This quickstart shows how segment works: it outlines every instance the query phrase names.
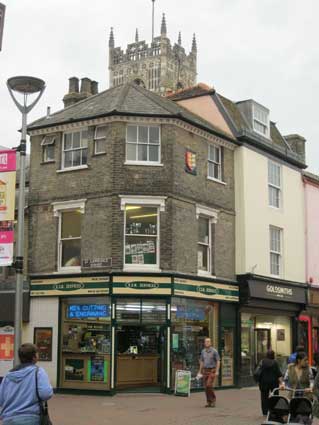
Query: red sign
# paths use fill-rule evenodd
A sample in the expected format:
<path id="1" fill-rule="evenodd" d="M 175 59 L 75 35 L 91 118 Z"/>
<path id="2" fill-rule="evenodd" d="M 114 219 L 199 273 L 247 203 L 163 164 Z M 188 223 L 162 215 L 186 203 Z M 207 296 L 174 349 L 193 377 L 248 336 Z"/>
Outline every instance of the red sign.
<path id="1" fill-rule="evenodd" d="M 0 334 L 0 360 L 13 360 L 14 356 L 14 335 L 10 334 Z"/>

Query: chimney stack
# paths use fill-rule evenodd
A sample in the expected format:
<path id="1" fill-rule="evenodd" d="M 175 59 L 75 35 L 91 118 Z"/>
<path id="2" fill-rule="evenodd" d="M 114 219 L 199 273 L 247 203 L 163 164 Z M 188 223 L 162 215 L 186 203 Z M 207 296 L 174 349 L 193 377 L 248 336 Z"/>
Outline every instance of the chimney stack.
<path id="1" fill-rule="evenodd" d="M 81 79 L 81 90 L 79 87 L 79 78 L 75 77 L 71 77 L 69 80 L 69 89 L 68 93 L 64 96 L 63 100 L 65 108 L 69 106 L 73 105 L 80 101 L 85 99 L 94 94 L 98 94 L 98 83 L 95 81 L 91 81 L 89 78 L 85 77 Z"/>
<path id="2" fill-rule="evenodd" d="M 284 138 L 287 142 L 293 151 L 297 154 L 302 158 L 303 162 L 305 162 L 305 149 L 306 139 L 301 136 L 297 134 L 292 134 L 290 135 L 284 136 Z"/>

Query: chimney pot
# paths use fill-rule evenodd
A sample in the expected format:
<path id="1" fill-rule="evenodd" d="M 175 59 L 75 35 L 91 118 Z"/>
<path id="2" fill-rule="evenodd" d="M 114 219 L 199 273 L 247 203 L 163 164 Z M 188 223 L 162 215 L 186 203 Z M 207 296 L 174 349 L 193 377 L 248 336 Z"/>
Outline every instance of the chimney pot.
<path id="1" fill-rule="evenodd" d="M 51 107 L 49 106 L 47 106 L 47 117 L 48 119 L 51 113 Z"/>
<path id="2" fill-rule="evenodd" d="M 81 79 L 81 93 L 84 93 L 91 94 L 91 80 L 89 78 L 85 77 Z"/>
<path id="3" fill-rule="evenodd" d="M 98 94 L 98 82 L 96 81 L 91 81 L 91 91 L 92 95 Z"/>
<path id="4" fill-rule="evenodd" d="M 73 77 L 69 78 L 69 93 L 79 93 L 79 79 L 76 77 Z"/>

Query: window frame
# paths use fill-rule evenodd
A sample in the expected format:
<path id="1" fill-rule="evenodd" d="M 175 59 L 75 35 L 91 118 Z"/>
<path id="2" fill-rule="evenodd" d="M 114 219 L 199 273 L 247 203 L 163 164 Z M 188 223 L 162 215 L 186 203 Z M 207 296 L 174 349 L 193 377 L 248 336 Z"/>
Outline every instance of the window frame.
<path id="1" fill-rule="evenodd" d="M 85 207 L 86 199 L 80 199 L 82 200 L 69 201 L 52 203 L 54 216 L 58 218 L 58 222 L 57 249 L 57 273 L 66 272 L 81 272 L 81 266 L 74 266 L 62 267 L 62 240 L 61 236 L 62 228 L 62 213 L 65 212 L 79 211 L 81 214 L 85 214 Z M 82 241 L 82 227 L 81 230 L 81 238 L 72 238 L 72 240 L 79 239 Z M 82 257 L 81 260 L 82 263 Z"/>
<path id="2" fill-rule="evenodd" d="M 208 260 L 209 258 L 208 266 L 208 270 L 200 270 L 198 263 L 198 245 L 206 245 L 198 241 L 198 231 L 197 234 L 197 241 L 196 245 L 197 259 L 197 274 L 200 276 L 204 276 L 215 277 L 216 273 L 214 269 L 214 263 L 215 253 L 214 249 L 215 237 L 213 242 L 213 227 L 218 221 L 218 211 L 208 207 L 200 205 L 196 205 L 196 216 L 198 223 L 199 227 L 199 218 L 204 218 L 208 219 L 209 231 L 209 244 L 208 255 L 209 253 Z"/>
<path id="3" fill-rule="evenodd" d="M 87 146 L 85 147 L 81 147 L 82 139 L 82 133 L 86 131 L 88 134 L 88 129 L 89 128 L 85 127 L 84 128 L 74 129 L 63 132 L 62 139 L 62 150 L 61 171 L 77 170 L 78 169 L 88 168 L 88 155 L 89 151 L 88 144 L 88 137 L 87 140 Z M 85 164 L 77 165 L 78 166 L 65 167 L 65 152 L 83 151 L 85 148 L 87 151 L 87 161 Z M 69 134 L 73 134 L 75 133 L 80 133 L 80 147 L 78 148 L 73 149 L 73 148 L 66 151 L 64 148 L 65 146 L 65 136 Z M 73 142 L 73 135 L 72 137 L 72 144 Z"/>
<path id="4" fill-rule="evenodd" d="M 126 128 L 125 151 L 125 165 L 137 165 L 158 166 L 162 166 L 161 159 L 161 125 L 149 123 L 145 124 L 141 123 L 137 124 L 133 124 L 127 123 Z M 139 145 L 143 145 L 147 146 L 147 155 L 149 159 L 149 145 L 150 146 L 158 146 L 158 161 L 154 161 L 146 160 L 147 161 L 140 160 L 136 160 L 128 159 L 127 152 L 127 145 L 134 145 L 138 148 Z M 149 144 L 149 127 L 157 127 L 159 130 L 159 144 Z M 148 143 L 138 143 L 139 131 L 139 127 L 148 127 Z M 127 141 L 128 135 L 128 126 L 137 126 L 137 139 L 136 143 Z"/>
<path id="5" fill-rule="evenodd" d="M 279 227 L 271 225 L 269 227 L 269 247 L 270 275 L 278 278 L 283 276 L 283 229 Z M 280 250 L 276 251 L 272 249 L 272 231 L 275 231 L 279 231 L 279 240 Z M 272 256 L 275 255 L 278 259 L 278 264 L 279 272 L 278 274 L 272 273 Z"/>
<path id="6" fill-rule="evenodd" d="M 49 134 L 44 136 L 41 143 L 42 149 L 42 162 L 45 163 L 50 163 L 55 162 L 55 148 L 57 136 L 56 134 L 52 135 Z M 53 147 L 53 158 L 51 159 L 46 158 L 46 152 L 48 149 L 48 147 Z M 51 141 L 47 142 L 46 141 L 47 138 L 51 138 Z"/>
<path id="7" fill-rule="evenodd" d="M 207 170 L 207 178 L 210 180 L 215 181 L 220 183 L 224 183 L 223 178 L 223 150 L 222 146 L 220 146 L 212 144 L 208 144 L 208 151 Z M 219 177 L 217 178 L 214 177 L 209 174 L 209 166 L 210 164 L 217 165 L 219 173 Z M 210 159 L 210 155 L 211 149 L 218 149 L 219 151 L 219 155 L 220 161 L 219 163 L 214 160 Z"/>
<path id="8" fill-rule="evenodd" d="M 270 159 L 268 161 L 268 206 L 270 207 L 278 210 L 282 208 L 283 203 L 282 196 L 282 165 Z M 279 172 L 280 186 L 278 186 L 270 181 L 270 166 L 274 166 L 279 168 Z M 271 202 L 270 189 L 274 189 L 279 192 L 277 193 L 279 194 L 278 198 L 279 202 L 278 201 L 278 206 L 276 205 L 271 204 Z"/>
<path id="9" fill-rule="evenodd" d="M 165 202 L 167 198 L 158 196 L 153 197 L 147 196 L 131 196 L 119 195 L 121 200 L 121 209 L 124 213 L 123 226 L 124 224 L 123 235 L 123 271 L 139 271 L 143 272 L 152 271 L 160 271 L 160 259 L 161 255 L 160 248 L 160 229 L 161 231 L 160 222 L 160 212 L 165 211 Z M 153 208 L 157 208 L 157 226 L 156 245 L 156 264 L 126 264 L 125 261 L 126 239 L 126 205 L 133 205 Z"/>
<path id="10" fill-rule="evenodd" d="M 94 132 L 94 155 L 102 155 L 106 153 L 106 134 L 102 137 L 97 137 L 97 130 L 104 127 L 106 130 L 108 127 L 107 123 L 102 125 L 96 126 Z M 104 139 L 105 141 L 105 147 L 103 151 L 97 152 L 96 149 L 97 143 L 95 142 L 100 141 Z"/>
<path id="11" fill-rule="evenodd" d="M 264 106 L 260 105 L 253 101 L 252 106 L 252 123 L 253 131 L 260 135 L 269 139 L 270 135 L 270 126 L 269 111 Z M 256 111 L 259 109 L 261 111 L 265 112 L 267 115 L 267 122 L 265 122 L 261 121 L 256 115 Z M 262 126 L 266 128 L 266 133 L 264 133 L 255 128 L 255 122 Z"/>

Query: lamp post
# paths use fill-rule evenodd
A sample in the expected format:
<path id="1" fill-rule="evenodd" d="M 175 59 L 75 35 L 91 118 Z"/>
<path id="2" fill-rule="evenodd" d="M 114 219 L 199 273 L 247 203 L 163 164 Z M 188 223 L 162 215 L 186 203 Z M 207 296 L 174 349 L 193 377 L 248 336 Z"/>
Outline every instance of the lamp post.
<path id="1" fill-rule="evenodd" d="M 24 219 L 25 197 L 25 165 L 26 147 L 27 125 L 27 115 L 37 103 L 45 90 L 45 82 L 39 78 L 24 76 L 19 76 L 8 79 L 7 86 L 10 94 L 16 106 L 22 114 L 22 126 L 20 146 L 16 149 L 20 154 L 19 167 L 20 165 L 19 184 L 18 211 L 18 230 L 17 239 L 16 262 L 16 272 L 15 311 L 14 320 L 14 367 L 19 364 L 18 350 L 21 344 L 22 328 L 23 300 L 23 278 L 24 244 Z M 28 96 L 33 94 L 38 94 L 34 101 L 27 106 Z M 23 104 L 19 103 L 14 94 L 15 92 L 23 95 Z"/>

